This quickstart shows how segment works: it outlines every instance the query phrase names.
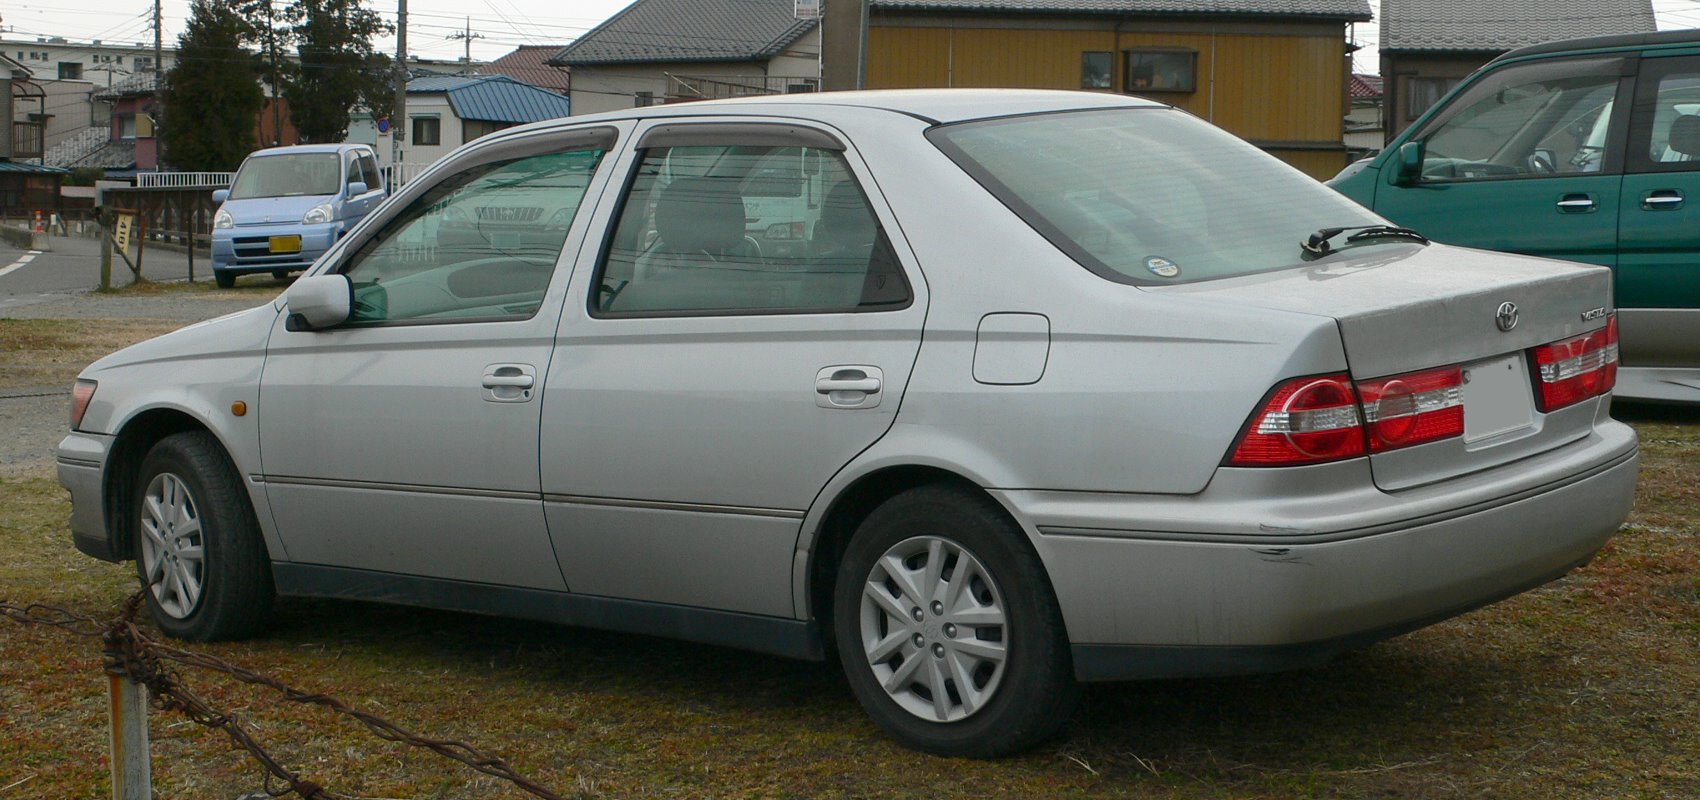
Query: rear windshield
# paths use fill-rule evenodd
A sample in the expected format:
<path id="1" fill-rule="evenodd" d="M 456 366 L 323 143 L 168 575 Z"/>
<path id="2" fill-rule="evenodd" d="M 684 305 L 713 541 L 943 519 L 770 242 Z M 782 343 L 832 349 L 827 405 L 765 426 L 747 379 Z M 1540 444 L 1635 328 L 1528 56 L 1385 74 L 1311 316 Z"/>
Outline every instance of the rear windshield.
<path id="1" fill-rule="evenodd" d="M 1300 244 L 1320 228 L 1379 224 L 1385 222 L 1350 200 L 1230 134 L 1181 112 L 1158 107 L 1031 115 L 941 126 L 927 136 L 959 165 L 1056 246 L 1094 272 L 1122 283 L 1167 284 L 1253 273 L 1300 263 Z"/>
<path id="2" fill-rule="evenodd" d="M 232 185 L 230 199 L 239 199 L 294 196 L 316 196 L 337 194 L 340 187 L 340 157 L 335 153 L 298 153 L 251 157 L 243 163 Z"/>

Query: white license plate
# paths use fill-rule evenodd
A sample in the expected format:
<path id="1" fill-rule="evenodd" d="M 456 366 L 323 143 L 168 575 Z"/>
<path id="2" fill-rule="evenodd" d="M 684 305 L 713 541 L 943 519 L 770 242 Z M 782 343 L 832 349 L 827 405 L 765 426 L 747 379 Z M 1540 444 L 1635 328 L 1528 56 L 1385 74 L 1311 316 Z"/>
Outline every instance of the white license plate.
<path id="1" fill-rule="evenodd" d="M 1471 443 L 1532 426 L 1534 419 L 1532 391 L 1525 359 L 1517 355 L 1471 363 L 1463 367 L 1463 384 L 1461 392 L 1464 405 L 1464 442 Z"/>

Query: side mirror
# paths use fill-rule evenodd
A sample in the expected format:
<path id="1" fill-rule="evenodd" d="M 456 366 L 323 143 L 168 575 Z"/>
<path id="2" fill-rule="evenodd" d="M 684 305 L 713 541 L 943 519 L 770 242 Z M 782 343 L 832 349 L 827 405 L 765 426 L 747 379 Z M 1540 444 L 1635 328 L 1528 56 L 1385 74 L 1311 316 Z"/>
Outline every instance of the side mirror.
<path id="1" fill-rule="evenodd" d="M 230 197 L 230 190 L 226 189 L 217 189 L 212 194 L 212 200 L 214 204 L 222 204 Z"/>
<path id="2" fill-rule="evenodd" d="M 1392 169 L 1388 172 L 1390 184 L 1397 186 L 1406 186 L 1414 183 L 1420 178 L 1424 156 L 1423 142 L 1418 141 L 1408 141 L 1401 145 L 1394 155 L 1391 165 Z"/>
<path id="3" fill-rule="evenodd" d="M 342 324 L 350 318 L 353 305 L 353 286 L 348 276 L 340 274 L 323 274 L 299 277 L 286 291 L 284 295 L 287 315 L 286 328 L 293 331 L 306 331 L 323 329 Z"/>
<path id="4" fill-rule="evenodd" d="M 356 197 L 364 194 L 368 192 L 369 188 L 367 184 L 361 181 L 352 181 L 347 186 L 347 197 Z"/>

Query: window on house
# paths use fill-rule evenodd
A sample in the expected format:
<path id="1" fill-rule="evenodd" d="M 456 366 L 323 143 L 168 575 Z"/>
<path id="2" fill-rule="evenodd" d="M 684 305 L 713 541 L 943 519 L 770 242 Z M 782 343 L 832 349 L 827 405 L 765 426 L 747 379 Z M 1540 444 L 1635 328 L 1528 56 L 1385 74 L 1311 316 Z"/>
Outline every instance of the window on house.
<path id="1" fill-rule="evenodd" d="M 1192 92 L 1196 90 L 1196 72 L 1197 52 L 1192 50 L 1156 49 L 1124 51 L 1126 62 L 1126 73 L 1125 90 L 1131 92 Z"/>
<path id="2" fill-rule="evenodd" d="M 1413 120 L 1424 113 L 1461 82 L 1461 78 L 1414 78 L 1407 79 L 1406 116 Z"/>
<path id="3" fill-rule="evenodd" d="M 59 64 L 59 80 L 66 81 L 79 81 L 83 79 L 83 65 L 74 61 L 61 61 Z"/>
<path id="4" fill-rule="evenodd" d="M 139 56 L 135 57 L 134 64 L 137 69 L 151 69 L 154 65 L 154 61 L 152 57 L 143 57 Z"/>
<path id="5" fill-rule="evenodd" d="M 635 107 L 649 107 L 654 105 L 654 97 L 652 92 L 646 91 L 635 92 Z"/>
<path id="6" fill-rule="evenodd" d="M 128 114 L 119 116 L 120 138 L 132 139 L 137 136 L 137 123 L 136 116 L 132 114 Z"/>
<path id="7" fill-rule="evenodd" d="M 441 145 L 441 125 L 439 117 L 412 117 L 412 136 L 413 144 L 422 146 Z"/>
<path id="8" fill-rule="evenodd" d="M 1112 88 L 1112 78 L 1113 60 L 1112 53 L 1105 51 L 1089 51 L 1082 53 L 1081 87 L 1087 89 L 1107 89 Z"/>

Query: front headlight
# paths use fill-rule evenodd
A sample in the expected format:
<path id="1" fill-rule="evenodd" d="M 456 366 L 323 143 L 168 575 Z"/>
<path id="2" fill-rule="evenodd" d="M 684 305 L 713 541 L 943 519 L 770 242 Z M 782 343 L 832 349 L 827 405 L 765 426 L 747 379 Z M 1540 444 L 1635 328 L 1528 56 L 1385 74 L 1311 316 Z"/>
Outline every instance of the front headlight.
<path id="1" fill-rule="evenodd" d="M 213 223 L 214 229 L 229 229 L 235 227 L 233 216 L 227 211 L 221 208 L 216 214 Z"/>
<path id="2" fill-rule="evenodd" d="M 302 220 L 302 224 L 310 225 L 327 223 L 331 221 L 333 217 L 333 212 L 332 207 L 328 204 L 321 204 L 310 209 L 305 215 Z"/>

